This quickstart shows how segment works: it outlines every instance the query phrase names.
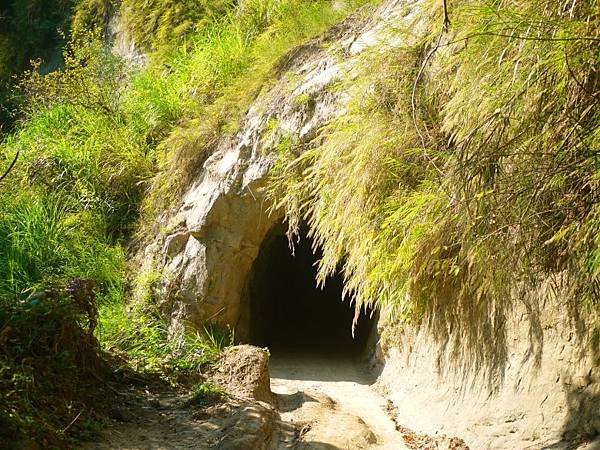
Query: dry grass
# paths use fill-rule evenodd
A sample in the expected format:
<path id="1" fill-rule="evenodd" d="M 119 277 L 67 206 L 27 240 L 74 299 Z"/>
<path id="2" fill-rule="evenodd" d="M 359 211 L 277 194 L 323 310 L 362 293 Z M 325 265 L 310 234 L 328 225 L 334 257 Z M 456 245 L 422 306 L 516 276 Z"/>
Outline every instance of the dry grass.
<path id="1" fill-rule="evenodd" d="M 506 326 L 515 302 L 524 302 L 534 337 L 539 318 L 538 285 L 555 279 L 568 310 L 592 318 L 599 298 L 598 203 L 599 94 L 600 72 L 597 1 L 578 2 L 564 6 L 542 0 L 525 4 L 451 1 L 452 30 L 440 40 L 441 9 L 432 4 L 407 30 L 425 30 L 421 36 L 403 33 L 408 47 L 367 55 L 361 76 L 347 85 L 354 98 L 348 114 L 325 127 L 316 146 L 294 159 L 293 152 L 282 153 L 273 176 L 271 194 L 277 205 L 286 211 L 292 231 L 305 219 L 324 255 L 319 265 L 320 282 L 342 266 L 348 292 L 358 308 L 385 307 L 401 322 L 425 323 L 462 371 L 481 375 L 493 385 L 502 380 L 507 355 Z"/>

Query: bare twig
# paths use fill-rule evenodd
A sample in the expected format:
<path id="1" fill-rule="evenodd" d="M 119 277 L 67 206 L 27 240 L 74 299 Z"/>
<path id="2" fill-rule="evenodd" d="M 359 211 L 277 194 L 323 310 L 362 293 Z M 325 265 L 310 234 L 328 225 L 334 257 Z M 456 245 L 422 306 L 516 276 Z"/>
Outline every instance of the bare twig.
<path id="1" fill-rule="evenodd" d="M 8 168 L 5 172 L 0 178 L 0 182 L 6 178 L 11 171 L 15 165 L 19 156 L 20 152 L 18 150 L 12 162 Z"/>
<path id="2" fill-rule="evenodd" d="M 513 35 L 497 32 L 490 31 L 488 32 L 482 32 L 470 34 L 458 39 L 444 43 L 439 45 L 439 47 L 445 47 L 466 41 L 472 38 L 478 37 L 491 36 L 500 37 L 518 40 L 549 42 L 566 42 L 581 41 L 600 42 L 600 37 L 588 36 L 580 36 L 560 38 L 549 37 L 547 38 L 531 36 Z"/>
<path id="3" fill-rule="evenodd" d="M 84 410 L 81 410 L 75 417 L 62 431 L 62 433 L 66 432 L 78 419 L 80 417 Z"/>
<path id="4" fill-rule="evenodd" d="M 447 0 L 442 0 L 443 6 L 442 4 L 443 10 L 443 23 L 442 28 L 443 32 L 447 32 L 449 28 L 450 24 L 450 23 L 447 6 Z"/>

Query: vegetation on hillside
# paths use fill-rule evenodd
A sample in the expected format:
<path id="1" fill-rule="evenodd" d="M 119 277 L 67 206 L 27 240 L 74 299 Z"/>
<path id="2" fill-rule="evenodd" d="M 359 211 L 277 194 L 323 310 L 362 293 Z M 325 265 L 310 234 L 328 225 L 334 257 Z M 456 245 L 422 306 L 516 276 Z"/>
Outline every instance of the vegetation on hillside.
<path id="1" fill-rule="evenodd" d="M 175 381 L 177 375 L 213 361 L 229 339 L 226 333 L 208 328 L 201 333 L 191 330 L 172 335 L 157 306 L 148 301 L 147 291 L 160 280 L 160 274 L 146 273 L 133 284 L 125 258 L 136 231 L 152 225 L 158 213 L 170 206 L 219 134 L 234 132 L 241 114 L 275 71 L 278 61 L 289 49 L 319 34 L 349 14 L 361 1 L 340 9 L 325 1 L 269 1 L 249 0 L 238 3 L 205 2 L 205 9 L 182 8 L 180 2 L 121 3 L 121 14 L 144 49 L 151 52 L 146 68 L 132 68 L 112 53 L 106 42 L 107 16 L 115 5 L 108 1 L 84 0 L 60 3 L 60 21 L 49 25 L 53 33 L 59 25 L 65 33 L 60 69 L 46 73 L 44 62 L 33 63 L 18 82 L 20 102 L 15 129 L 0 141 L 0 171 L 4 171 L 17 156 L 17 163 L 0 183 L 0 371 L 2 439 L 28 436 L 47 445 L 63 446 L 71 436 L 82 437 L 97 428 L 101 407 L 91 413 L 94 393 L 112 377 L 106 351 L 126 361 L 135 370 L 161 374 Z M 35 43 L 29 56 L 43 56 Z M 65 384 L 67 391 L 54 391 L 51 386 Z M 150 26 L 156 39 L 146 41 L 150 31 Z"/>
<path id="2" fill-rule="evenodd" d="M 564 4 L 542 0 L 531 2 L 457 0 L 448 2 L 452 26 L 444 33 L 441 7 L 434 3 L 417 15 L 415 25 L 401 31 L 406 45 L 365 55 L 362 82 L 346 82 L 354 99 L 347 114 L 325 127 L 318 141 L 323 143 L 295 158 L 294 152 L 281 152 L 270 191 L 278 207 L 285 208 L 293 233 L 302 221 L 308 221 L 312 235 L 325 254 L 318 268 L 321 281 L 343 266 L 347 292 L 359 307 L 387 308 L 399 323 L 426 321 L 439 341 L 453 350 L 460 368 L 484 373 L 491 382 L 501 379 L 506 359 L 506 322 L 516 300 L 525 303 L 534 336 L 539 332 L 539 298 L 559 294 L 572 318 L 597 316 L 600 283 L 598 192 L 600 133 L 600 25 L 596 0 Z"/>
<path id="3" fill-rule="evenodd" d="M 321 282 L 343 266 L 347 292 L 359 308 L 376 307 L 389 310 L 398 323 L 426 321 L 439 341 L 451 345 L 462 367 L 498 380 L 506 360 L 506 317 L 517 299 L 526 305 L 535 332 L 539 296 L 560 293 L 573 317 L 594 317 L 598 310 L 600 263 L 599 155 L 600 141 L 600 27 L 597 0 L 559 4 L 550 1 L 448 0 L 451 23 L 445 30 L 439 2 L 423 5 L 414 25 L 401 30 L 404 46 L 365 52 L 360 75 L 343 83 L 352 97 L 347 113 L 327 125 L 313 145 L 298 157 L 291 140 L 282 141 L 269 189 L 276 206 L 285 210 L 293 233 L 305 221 L 323 254 L 318 273 Z M 347 1 L 346 8 L 327 0 L 121 1 L 118 12 L 148 59 L 147 67 L 133 68 L 112 53 L 106 42 L 108 19 L 118 6 L 110 0 L 52 1 L 41 15 L 39 0 L 10 1 L 1 14 L 0 63 L 1 101 L 14 128 L 0 141 L 0 176 L 18 154 L 17 164 L 0 183 L 0 429 L 0 438 L 28 433 L 50 445 L 63 445 L 71 435 L 95 429 L 97 417 L 88 410 L 93 395 L 82 384 L 102 382 L 109 374 L 105 350 L 124 359 L 136 370 L 173 376 L 213 361 L 229 339 L 220 331 L 170 333 L 158 307 L 146 295 L 162 275 L 148 272 L 133 282 L 127 267 L 127 251 L 133 240 L 157 223 L 156 218 L 177 200 L 220 136 L 234 133 L 242 116 L 260 90 L 278 73 L 280 61 L 291 49 L 324 32 L 368 0 Z M 26 70 L 30 58 L 43 57 L 47 63 L 35 63 L 20 77 L 18 94 L 7 88 L 13 74 Z M 61 69 L 48 72 L 54 59 Z"/>

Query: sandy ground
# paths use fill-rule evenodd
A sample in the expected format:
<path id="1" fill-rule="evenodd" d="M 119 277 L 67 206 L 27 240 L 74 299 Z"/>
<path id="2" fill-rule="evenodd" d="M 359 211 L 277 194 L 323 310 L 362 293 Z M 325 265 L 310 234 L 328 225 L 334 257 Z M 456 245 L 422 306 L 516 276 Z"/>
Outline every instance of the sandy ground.
<path id="1" fill-rule="evenodd" d="M 279 448 L 354 450 L 358 449 L 399 450 L 409 448 L 404 445 L 403 435 L 397 431 L 394 423 L 386 412 L 387 401 L 371 387 L 372 379 L 361 364 L 349 357 L 345 358 L 296 354 L 298 355 L 272 356 L 270 365 L 271 379 L 271 389 L 275 393 L 282 421 L 293 424 L 300 432 L 299 441 L 293 446 L 285 446 L 283 442 Z"/>
<path id="2" fill-rule="evenodd" d="M 292 354 L 282 355 L 274 354 L 270 360 L 271 386 L 275 399 L 273 404 L 232 397 L 225 402 L 204 408 L 191 408 L 187 403 L 188 393 L 174 391 L 154 392 L 144 391 L 137 388 L 122 393 L 122 400 L 112 413 L 113 420 L 99 441 L 75 447 L 86 450 L 165 450 L 188 449 L 253 450 L 357 450 L 362 449 L 385 450 L 432 450 L 436 449 L 469 450 L 459 438 L 442 439 L 416 434 L 391 420 L 390 403 L 372 387 L 373 380 L 363 365 L 350 358 Z M 600 439 L 580 447 L 557 445 L 543 448 L 548 449 L 579 448 L 583 450 L 600 450 Z"/>
<path id="3" fill-rule="evenodd" d="M 212 426 L 194 421 L 190 413 L 184 406 L 184 398 L 182 394 L 174 392 L 155 393 L 151 394 L 138 391 L 123 394 L 124 400 L 111 414 L 113 421 L 102 434 L 102 439 L 98 442 L 84 444 L 79 448 L 89 450 L 106 450 L 110 449 L 133 450 L 149 449 L 158 450 L 195 448 L 196 437 L 204 428 Z"/>
<path id="4" fill-rule="evenodd" d="M 113 421 L 98 442 L 82 445 L 82 449 L 160 450 L 193 449 L 254 450 L 260 448 L 275 450 L 353 450 L 357 449 L 392 450 L 406 449 L 402 434 L 398 432 L 386 411 L 386 400 L 371 387 L 372 380 L 361 365 L 348 358 L 335 358 L 295 355 L 273 356 L 270 365 L 272 389 L 275 395 L 275 409 L 264 403 L 233 400 L 200 411 L 188 408 L 186 393 L 170 392 L 157 393 L 134 391 L 124 393 L 122 402 L 113 412 Z M 254 440 L 245 441 L 251 435 Z"/>

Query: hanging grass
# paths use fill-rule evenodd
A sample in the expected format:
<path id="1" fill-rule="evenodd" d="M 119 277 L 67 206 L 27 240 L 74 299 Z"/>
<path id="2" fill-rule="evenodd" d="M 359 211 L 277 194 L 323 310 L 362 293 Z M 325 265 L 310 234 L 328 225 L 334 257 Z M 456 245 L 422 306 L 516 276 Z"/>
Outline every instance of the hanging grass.
<path id="1" fill-rule="evenodd" d="M 345 83 L 352 96 L 349 112 L 324 128 L 315 146 L 296 158 L 293 152 L 280 152 L 269 191 L 277 207 L 285 210 L 293 234 L 302 220 L 308 222 L 316 244 L 324 250 L 318 273 L 321 283 L 341 267 L 346 279 L 346 291 L 359 308 L 384 307 L 397 322 L 427 323 L 438 341 L 451 350 L 463 370 L 486 375 L 491 382 L 501 380 L 506 360 L 506 323 L 516 301 L 524 302 L 532 328 L 539 327 L 536 305 L 541 286 L 551 279 L 569 311 L 593 318 L 599 300 L 598 195 L 600 48 L 597 1 L 576 2 L 561 6 L 549 1 L 526 2 L 449 2 L 451 29 L 440 37 L 442 18 L 439 6 L 424 4 L 414 24 L 403 33 L 406 47 L 373 52 L 366 57 L 358 77 Z M 548 288 L 541 296 L 554 295 Z M 417 37 L 413 30 L 425 30 Z"/>

